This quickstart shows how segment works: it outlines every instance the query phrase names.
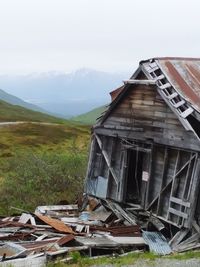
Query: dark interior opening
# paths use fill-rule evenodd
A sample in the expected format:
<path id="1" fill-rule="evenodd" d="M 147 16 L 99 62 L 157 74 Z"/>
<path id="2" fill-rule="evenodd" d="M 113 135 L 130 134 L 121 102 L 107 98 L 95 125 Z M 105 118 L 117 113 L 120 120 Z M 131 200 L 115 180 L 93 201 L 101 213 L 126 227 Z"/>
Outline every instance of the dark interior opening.
<path id="1" fill-rule="evenodd" d="M 127 172 L 126 181 L 126 192 L 125 201 L 137 204 L 140 204 L 141 202 L 141 188 L 142 178 L 143 162 L 144 152 L 142 152 L 137 150 L 133 150 L 129 149 L 128 152 Z"/>
<path id="2" fill-rule="evenodd" d="M 187 118 L 188 121 L 192 127 L 199 138 L 200 138 L 200 123 L 193 115 L 189 115 Z"/>

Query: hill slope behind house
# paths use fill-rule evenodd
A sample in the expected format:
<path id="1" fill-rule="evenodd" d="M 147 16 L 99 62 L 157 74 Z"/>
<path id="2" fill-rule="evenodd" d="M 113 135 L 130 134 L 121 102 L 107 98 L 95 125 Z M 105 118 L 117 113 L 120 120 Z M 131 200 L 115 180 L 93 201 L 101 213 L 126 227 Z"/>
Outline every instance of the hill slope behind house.
<path id="1" fill-rule="evenodd" d="M 56 123 L 60 123 L 64 121 L 64 120 L 48 115 L 47 114 L 31 110 L 17 105 L 13 105 L 6 102 L 2 100 L 0 100 L 0 122 L 6 122 L 25 121 L 43 122 Z"/>
<path id="2" fill-rule="evenodd" d="M 71 119 L 74 121 L 75 121 L 85 124 L 91 125 L 95 123 L 97 118 L 101 116 L 102 112 L 104 112 L 106 110 L 106 106 L 105 105 L 94 109 L 89 112 L 82 114 Z"/>
<path id="3" fill-rule="evenodd" d="M 0 90 L 0 100 L 2 100 L 10 104 L 14 105 L 18 105 L 23 107 L 29 109 L 36 111 L 47 113 L 48 112 L 43 109 L 33 104 L 31 104 L 27 102 L 26 102 L 19 98 L 13 95 L 9 94 L 3 90 L 1 88 Z"/>

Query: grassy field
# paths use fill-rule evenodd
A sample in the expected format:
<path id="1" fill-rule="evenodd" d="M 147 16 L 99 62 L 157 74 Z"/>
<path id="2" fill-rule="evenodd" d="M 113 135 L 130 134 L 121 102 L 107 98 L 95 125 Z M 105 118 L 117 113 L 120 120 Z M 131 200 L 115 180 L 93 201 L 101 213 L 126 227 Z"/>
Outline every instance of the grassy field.
<path id="1" fill-rule="evenodd" d="M 82 191 L 84 178 L 86 170 L 89 138 L 89 127 L 65 122 L 62 124 L 57 124 L 45 125 L 29 123 L 22 124 L 3 127 L 0 127 L 0 162 L 1 166 L 0 171 L 0 214 L 3 215 L 11 214 L 13 212 L 9 207 L 14 206 L 26 210 L 33 211 L 37 205 L 51 204 L 55 204 L 62 200 L 66 200 L 72 203 Z"/>

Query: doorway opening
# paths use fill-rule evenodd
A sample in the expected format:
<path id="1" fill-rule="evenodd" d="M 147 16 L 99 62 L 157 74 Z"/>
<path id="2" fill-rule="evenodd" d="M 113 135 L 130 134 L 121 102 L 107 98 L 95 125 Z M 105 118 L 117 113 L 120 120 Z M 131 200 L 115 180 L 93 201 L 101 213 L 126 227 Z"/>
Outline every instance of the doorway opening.
<path id="1" fill-rule="evenodd" d="M 145 153 L 138 150 L 127 149 L 127 165 L 126 184 L 126 190 L 125 201 L 128 202 L 137 204 L 141 204 L 142 198 L 142 194 L 141 189 L 142 185 L 143 167 L 144 157 Z"/>

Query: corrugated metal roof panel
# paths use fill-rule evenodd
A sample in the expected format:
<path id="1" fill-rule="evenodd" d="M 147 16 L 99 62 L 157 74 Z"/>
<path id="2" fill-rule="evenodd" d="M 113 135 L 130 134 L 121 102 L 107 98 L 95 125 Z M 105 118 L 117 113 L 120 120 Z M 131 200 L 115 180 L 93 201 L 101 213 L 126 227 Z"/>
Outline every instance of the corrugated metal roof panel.
<path id="1" fill-rule="evenodd" d="M 175 89 L 181 94 L 183 98 L 193 105 L 193 106 L 196 110 L 200 112 L 200 59 L 196 59 L 176 58 L 161 58 L 156 60 L 160 67 L 163 72 Z"/>
<path id="2" fill-rule="evenodd" d="M 159 232 L 153 232 L 143 231 L 143 237 L 145 241 L 149 246 L 150 251 L 155 253 L 159 255 L 166 255 L 171 253 L 172 251 L 167 241 L 163 235 Z"/>

